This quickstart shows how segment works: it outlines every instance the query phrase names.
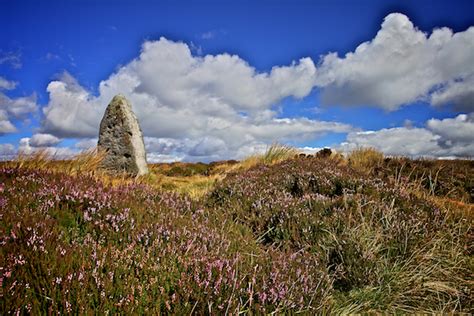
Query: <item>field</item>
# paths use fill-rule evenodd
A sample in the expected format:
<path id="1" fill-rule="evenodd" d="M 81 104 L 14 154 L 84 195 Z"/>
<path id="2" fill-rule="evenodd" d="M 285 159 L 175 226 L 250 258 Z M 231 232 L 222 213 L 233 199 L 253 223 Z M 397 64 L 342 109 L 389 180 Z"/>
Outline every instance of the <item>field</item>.
<path id="1" fill-rule="evenodd" d="M 138 179 L 108 175 L 99 170 L 100 155 L 84 154 L 71 161 L 53 161 L 43 154 L 2 163 L 0 167 L 0 314 L 34 313 L 113 314 L 265 314 L 269 313 L 340 314 L 371 312 L 405 313 L 424 312 L 455 312 L 474 313 L 474 231 L 472 226 L 474 205 L 474 161 L 413 160 L 406 158 L 388 158 L 373 150 L 360 149 L 345 157 L 336 155 L 304 156 L 287 147 L 272 146 L 266 154 L 249 158 L 243 162 L 227 161 L 210 164 L 175 163 L 150 165 L 151 175 Z"/>

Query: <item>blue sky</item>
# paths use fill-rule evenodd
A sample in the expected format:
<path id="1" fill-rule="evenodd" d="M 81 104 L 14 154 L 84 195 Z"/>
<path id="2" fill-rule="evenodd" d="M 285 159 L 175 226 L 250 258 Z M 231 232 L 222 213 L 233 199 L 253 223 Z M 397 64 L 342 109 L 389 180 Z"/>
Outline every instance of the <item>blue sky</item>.
<path id="1" fill-rule="evenodd" d="M 149 161 L 185 160 L 202 161 L 242 157 L 265 148 L 267 144 L 277 141 L 308 149 L 329 146 L 346 151 L 361 146 L 375 147 L 391 155 L 450 157 L 474 157 L 474 27 L 474 1 L 278 1 L 126 1 L 122 0 L 84 1 L 0 1 L 0 154 L 7 158 L 19 151 L 30 152 L 43 148 L 66 155 L 94 145 L 102 112 L 113 94 L 122 92 L 130 99 L 142 125 Z"/>

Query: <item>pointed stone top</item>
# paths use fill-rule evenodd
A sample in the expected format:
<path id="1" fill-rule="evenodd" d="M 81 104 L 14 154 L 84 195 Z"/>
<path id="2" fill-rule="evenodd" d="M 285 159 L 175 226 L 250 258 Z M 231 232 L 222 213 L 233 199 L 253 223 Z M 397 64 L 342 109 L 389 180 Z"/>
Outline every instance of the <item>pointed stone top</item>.
<path id="1" fill-rule="evenodd" d="M 116 105 L 118 103 L 124 104 L 130 107 L 131 107 L 131 104 L 126 97 L 122 94 L 118 94 L 114 96 L 109 105 L 109 106 L 114 105 Z"/>
<path id="2" fill-rule="evenodd" d="M 113 100 L 118 99 L 123 99 L 127 101 L 128 101 L 124 95 L 119 93 L 120 94 L 115 95 L 113 99 Z"/>

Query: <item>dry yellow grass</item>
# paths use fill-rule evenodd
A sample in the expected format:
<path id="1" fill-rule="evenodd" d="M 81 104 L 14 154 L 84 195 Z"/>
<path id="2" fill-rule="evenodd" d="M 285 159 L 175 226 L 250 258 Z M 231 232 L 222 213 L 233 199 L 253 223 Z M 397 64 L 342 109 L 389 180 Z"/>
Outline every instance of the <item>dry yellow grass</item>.
<path id="1" fill-rule="evenodd" d="M 213 188 L 216 183 L 224 179 L 226 175 L 232 172 L 237 172 L 246 170 L 258 164 L 266 164 L 271 165 L 282 161 L 288 159 L 294 158 L 299 152 L 293 147 L 277 144 L 272 144 L 264 154 L 259 154 L 253 155 L 237 163 L 224 162 L 212 167 L 209 174 L 195 174 L 187 175 L 187 171 L 193 168 L 192 164 L 180 163 L 164 164 L 152 165 L 150 168 L 151 174 L 140 179 L 142 181 L 159 189 L 171 191 L 189 195 L 192 199 L 197 199 L 203 196 Z M 174 168 L 182 168 L 182 172 L 186 175 L 174 176 L 166 175 Z"/>
<path id="2" fill-rule="evenodd" d="M 293 158 L 300 153 L 296 148 L 290 146 L 274 143 L 268 147 L 265 153 L 261 154 L 255 154 L 248 157 L 238 163 L 238 164 L 228 167 L 227 172 L 232 171 L 240 171 L 249 169 L 254 166 L 260 164 L 265 164 L 270 165 L 278 163 L 285 160 Z"/>
<path id="3" fill-rule="evenodd" d="M 368 174 L 369 173 L 383 162 L 384 156 L 382 153 L 373 148 L 359 148 L 354 150 L 348 155 L 347 159 L 350 166 L 360 171 L 364 172 Z"/>
<path id="4" fill-rule="evenodd" d="M 462 202 L 444 197 L 428 196 L 425 194 L 425 198 L 429 200 L 439 207 L 448 211 L 453 214 L 459 215 L 467 219 L 474 221 L 474 204 Z"/>
<path id="5" fill-rule="evenodd" d="M 147 183 L 152 185 L 152 186 L 162 190 L 173 191 L 182 194 L 186 194 L 193 199 L 197 199 L 203 196 L 213 188 L 216 182 L 220 181 L 226 176 L 219 174 L 209 176 L 197 175 L 185 177 L 176 177 L 160 175 L 156 175 L 156 180 L 152 182 Z"/>
<path id="6" fill-rule="evenodd" d="M 207 176 L 203 175 L 181 176 L 167 176 L 161 173 L 170 169 L 170 165 L 162 165 L 159 170 L 155 167 L 150 168 L 150 173 L 144 176 L 138 177 L 131 177 L 125 174 L 111 174 L 100 168 L 100 164 L 104 157 L 104 153 L 96 150 L 91 150 L 79 154 L 67 160 L 57 160 L 55 156 L 46 151 L 38 151 L 30 155 L 23 154 L 18 156 L 15 160 L 3 162 L 7 166 L 15 168 L 23 168 L 39 170 L 46 170 L 63 173 L 70 175 L 86 174 L 108 185 L 116 186 L 117 185 L 135 183 L 145 184 L 160 190 L 174 191 L 183 194 L 187 194 L 192 198 L 199 198 L 213 188 L 214 184 L 224 178 L 230 166 L 225 164 L 219 165 L 219 171 L 215 174 Z"/>
<path id="7" fill-rule="evenodd" d="M 17 168 L 26 168 L 44 170 L 46 169 L 51 170 L 58 171 L 73 175 L 80 173 L 97 173 L 99 170 L 99 166 L 104 157 L 105 153 L 95 149 L 80 153 L 70 159 L 62 160 L 57 160 L 55 156 L 50 154 L 48 151 L 44 150 L 37 151 L 31 154 L 19 154 L 15 160 L 4 162 L 8 165 Z"/>
<path id="8" fill-rule="evenodd" d="M 294 157 L 299 154 L 298 150 L 290 146 L 274 143 L 262 154 L 255 154 L 237 163 L 221 163 L 212 168 L 210 174 L 194 174 L 193 168 L 196 169 L 193 164 L 179 163 L 150 165 L 150 174 L 140 177 L 131 177 L 125 174 L 110 174 L 100 168 L 100 164 L 106 154 L 95 149 L 81 153 L 68 160 L 58 160 L 46 151 L 38 151 L 29 155 L 20 155 L 15 160 L 4 163 L 19 168 L 46 169 L 71 175 L 82 174 L 87 174 L 109 185 L 117 185 L 131 183 L 139 183 L 149 185 L 159 190 L 173 191 L 183 194 L 187 194 L 192 198 L 200 198 L 212 189 L 216 183 L 224 179 L 228 173 L 244 171 L 260 164 L 271 165 Z M 383 159 L 383 155 L 372 149 L 360 149 L 351 153 L 348 160 L 350 164 L 359 169 L 367 171 Z M 185 171 L 191 171 L 191 175 L 167 175 L 172 168 L 181 168 Z M 348 162 L 339 154 L 332 154 L 330 158 L 337 160 L 341 165 Z"/>
<path id="9" fill-rule="evenodd" d="M 23 168 L 39 170 L 46 170 L 63 173 L 74 176 L 80 174 L 86 174 L 109 185 L 115 186 L 117 185 L 138 182 L 143 183 L 146 179 L 137 178 L 131 177 L 125 174 L 111 174 L 99 167 L 105 155 L 105 153 L 96 149 L 91 150 L 82 152 L 68 159 L 58 160 L 56 157 L 45 150 L 40 150 L 30 154 L 19 154 L 15 160 L 3 162 L 6 166 L 17 168 Z"/>

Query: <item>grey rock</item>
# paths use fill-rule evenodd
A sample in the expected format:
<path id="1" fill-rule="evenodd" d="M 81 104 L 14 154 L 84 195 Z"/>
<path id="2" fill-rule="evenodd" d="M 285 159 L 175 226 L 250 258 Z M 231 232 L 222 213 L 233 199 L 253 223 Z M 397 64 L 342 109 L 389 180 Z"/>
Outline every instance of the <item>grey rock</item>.
<path id="1" fill-rule="evenodd" d="M 105 157 L 102 163 L 102 167 L 113 172 L 123 172 L 132 175 L 143 175 L 148 173 L 145 148 L 142 133 L 137 118 L 133 112 L 131 105 L 123 95 L 116 95 L 109 104 L 101 121 L 98 144 L 99 149 L 105 151 Z"/>

